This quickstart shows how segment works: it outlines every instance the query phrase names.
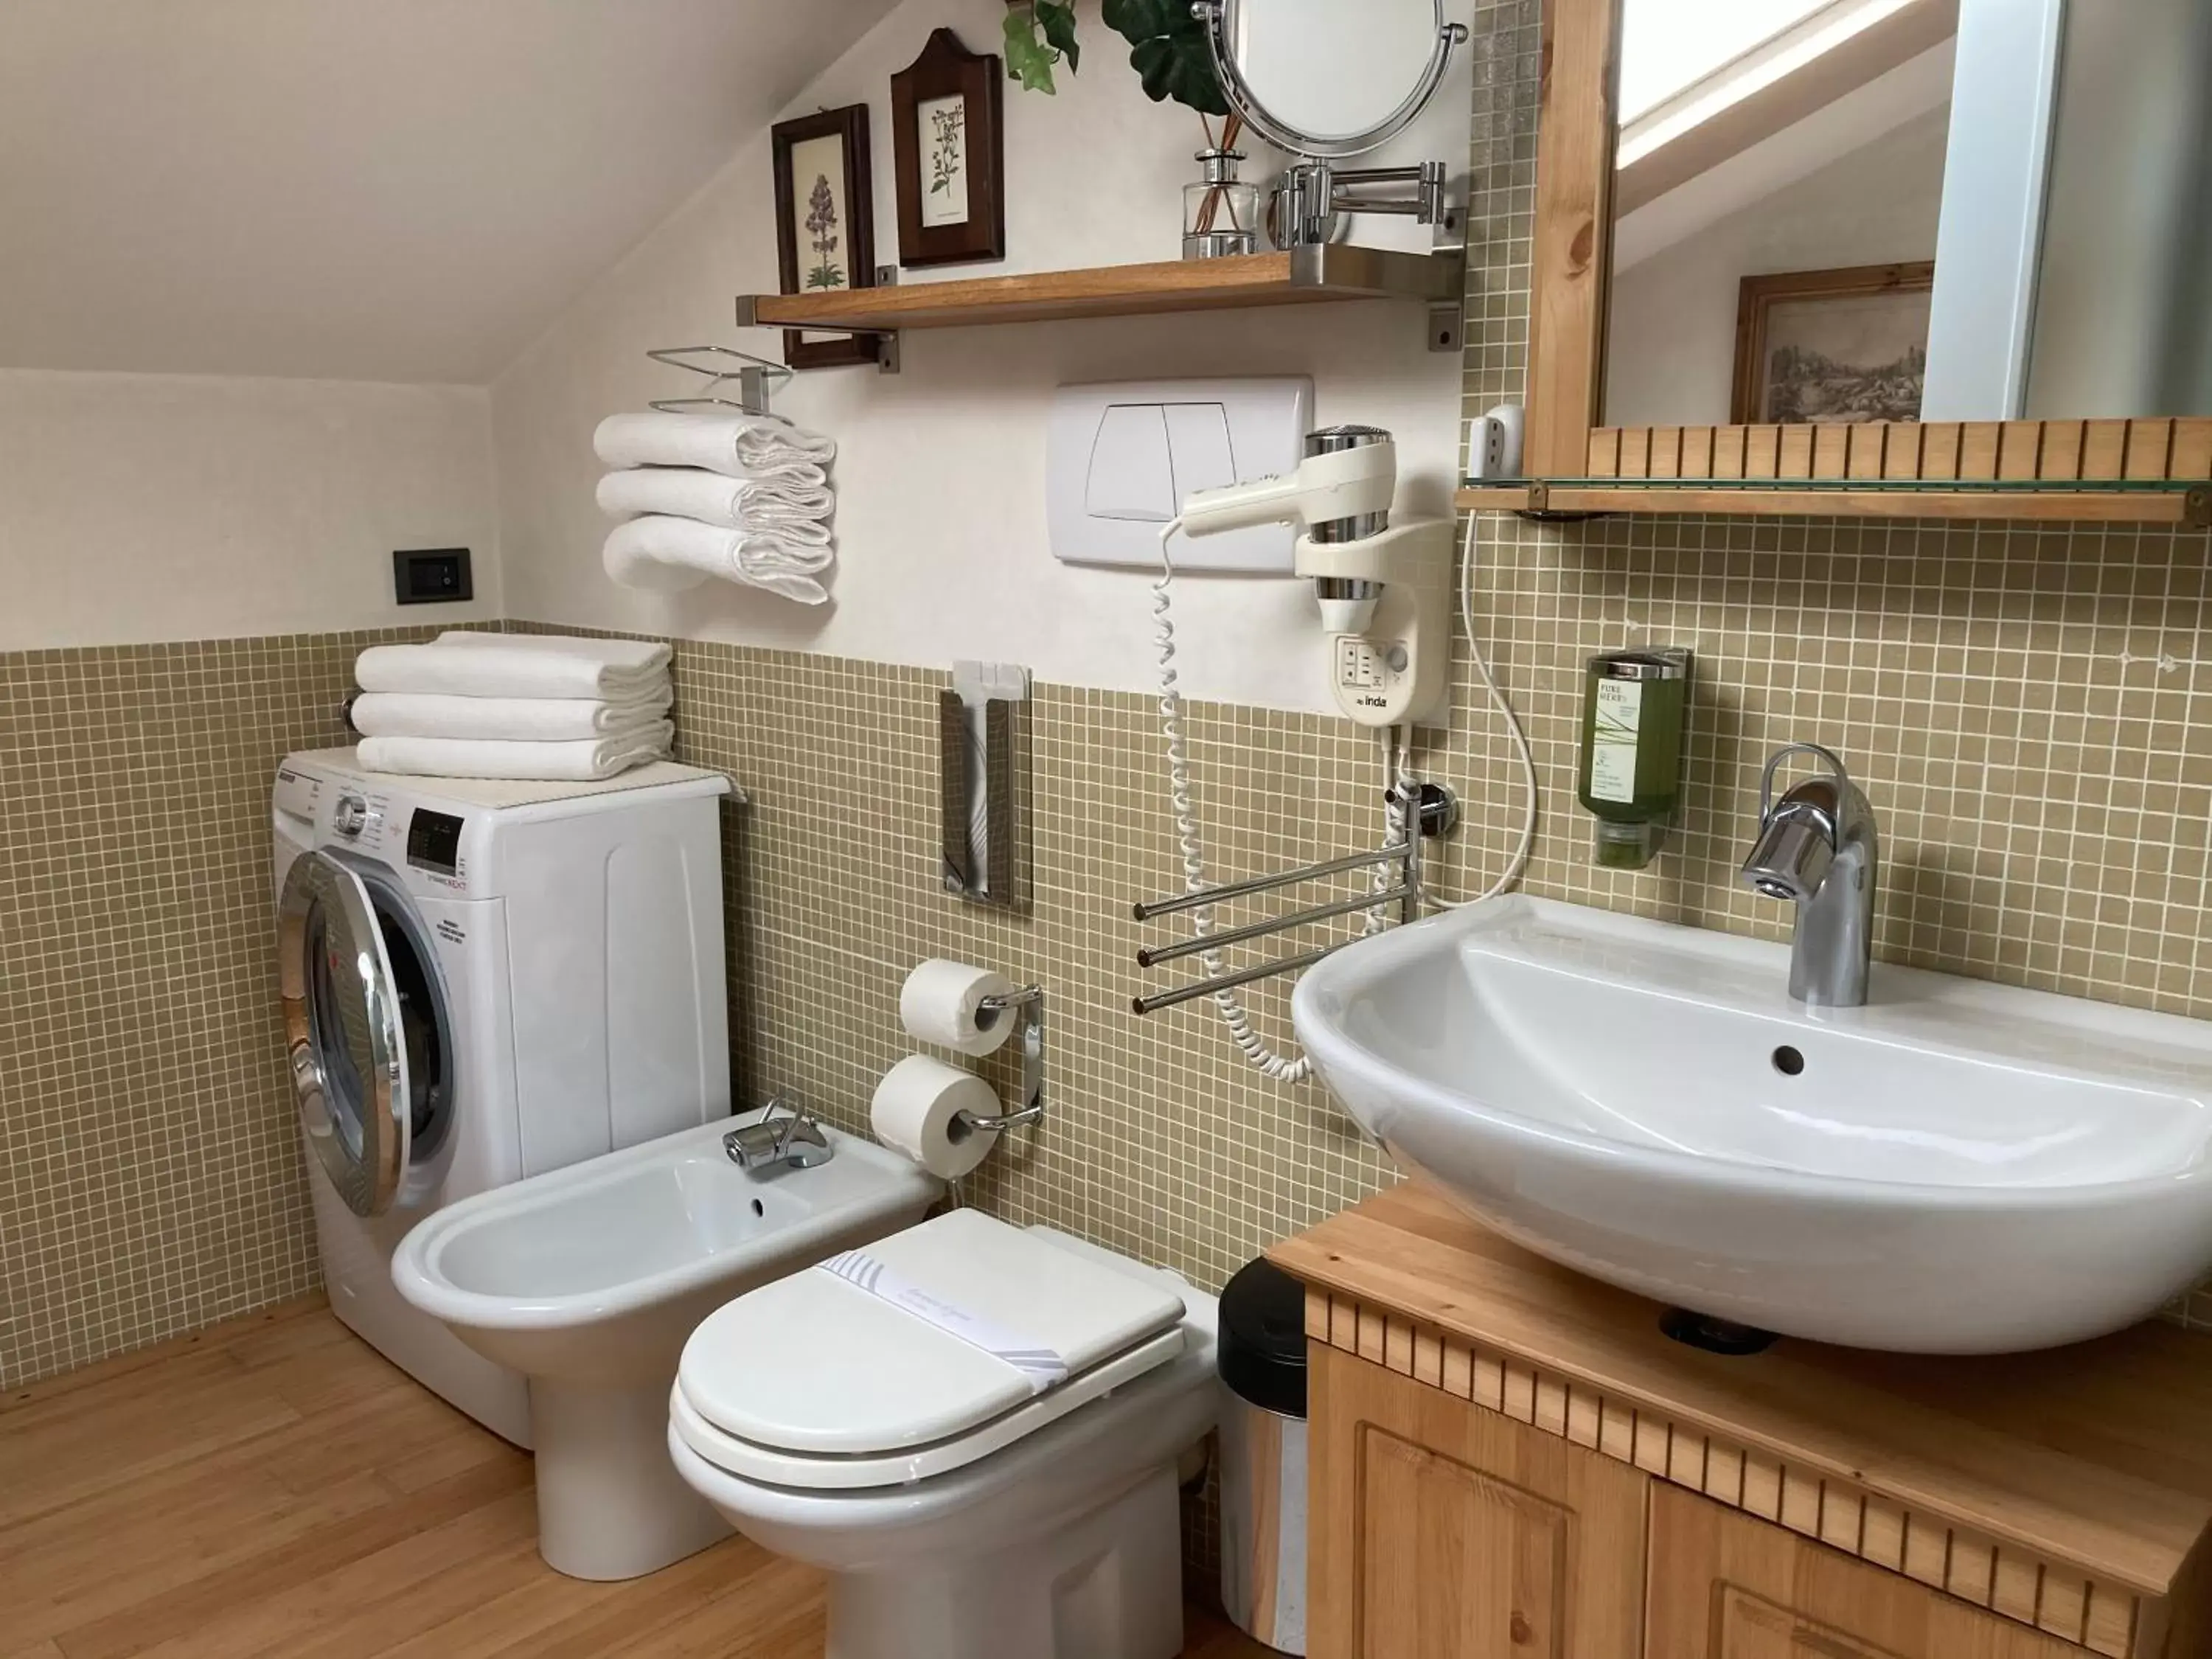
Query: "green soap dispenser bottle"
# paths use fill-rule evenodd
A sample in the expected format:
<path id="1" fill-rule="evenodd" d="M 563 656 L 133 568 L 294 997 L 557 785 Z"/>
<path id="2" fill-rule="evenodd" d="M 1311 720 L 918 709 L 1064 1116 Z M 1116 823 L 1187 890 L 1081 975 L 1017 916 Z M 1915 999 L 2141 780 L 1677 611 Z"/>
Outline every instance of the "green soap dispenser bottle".
<path id="1" fill-rule="evenodd" d="M 1595 817 L 1595 862 L 1607 869 L 1636 869 L 1647 866 L 1662 848 L 1676 810 L 1693 656 L 1686 648 L 1604 653 L 1588 659 L 1578 793 L 1581 804 Z"/>

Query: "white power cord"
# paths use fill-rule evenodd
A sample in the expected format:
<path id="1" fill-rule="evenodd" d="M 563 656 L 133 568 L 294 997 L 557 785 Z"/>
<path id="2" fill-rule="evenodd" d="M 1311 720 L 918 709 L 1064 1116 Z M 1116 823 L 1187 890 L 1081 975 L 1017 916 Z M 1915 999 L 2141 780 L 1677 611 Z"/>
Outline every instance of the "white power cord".
<path id="1" fill-rule="evenodd" d="M 1516 748 L 1523 775 L 1527 805 L 1521 836 L 1508 868 L 1486 890 L 1473 900 L 1447 901 L 1429 894 L 1429 901 L 1441 908 L 1456 908 L 1496 897 L 1510 889 L 1523 873 L 1530 856 L 1538 822 L 1540 788 L 1531 747 L 1521 721 L 1498 686 L 1476 632 L 1474 621 L 1472 595 L 1478 518 L 1470 513 L 1463 541 L 1458 596 L 1460 616 L 1475 667 L 1496 708 L 1505 721 Z"/>
<path id="2" fill-rule="evenodd" d="M 1158 704 L 1167 755 L 1170 799 L 1188 893 L 1200 891 L 1207 885 L 1203 838 L 1193 794 L 1177 672 L 1173 665 L 1176 652 L 1170 598 L 1174 573 L 1168 546 L 1182 525 L 1180 517 L 1167 525 L 1161 534 L 1162 574 L 1153 587 L 1160 693 Z M 1252 1026 L 1249 1012 L 1232 990 L 1222 989 L 1212 995 L 1232 1039 L 1247 1060 L 1268 1078 L 1288 1084 L 1306 1081 L 1313 1072 L 1310 1056 L 1286 1057 L 1268 1048 Z M 1405 794 L 1401 789 L 1386 809 L 1386 838 L 1395 842 L 1405 831 Z M 1384 732 L 1385 769 L 1393 781 L 1404 775 L 1393 732 Z M 1208 905 L 1193 912 L 1193 933 L 1202 939 L 1213 932 L 1213 908 Z M 1208 950 L 1199 958 L 1207 978 L 1218 978 L 1227 969 L 1219 951 Z M 1362 934 L 1371 937 L 1386 924 L 1379 908 L 1365 913 Z M 1379 868 L 1373 884 L 1377 892 L 1388 884 L 1387 873 Z"/>

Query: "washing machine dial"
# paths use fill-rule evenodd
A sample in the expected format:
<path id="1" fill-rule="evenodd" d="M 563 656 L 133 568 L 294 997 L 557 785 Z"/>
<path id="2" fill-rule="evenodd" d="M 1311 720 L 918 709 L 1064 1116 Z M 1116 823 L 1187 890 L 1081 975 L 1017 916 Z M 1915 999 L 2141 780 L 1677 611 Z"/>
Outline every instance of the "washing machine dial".
<path id="1" fill-rule="evenodd" d="M 334 805 L 331 821 L 333 831 L 348 840 L 357 839 L 367 827 L 371 817 L 368 804 L 363 798 L 349 794 L 341 796 Z"/>

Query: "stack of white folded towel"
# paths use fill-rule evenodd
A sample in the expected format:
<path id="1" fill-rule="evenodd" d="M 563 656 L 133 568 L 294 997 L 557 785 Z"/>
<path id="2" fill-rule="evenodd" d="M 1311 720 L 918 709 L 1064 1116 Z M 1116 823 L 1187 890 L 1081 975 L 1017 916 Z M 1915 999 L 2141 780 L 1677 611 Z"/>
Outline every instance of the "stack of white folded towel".
<path id="1" fill-rule="evenodd" d="M 376 771 L 425 775 L 527 780 L 599 781 L 668 755 L 674 737 L 669 647 L 638 641 L 448 631 L 430 644 L 371 647 L 357 659 L 356 678 L 362 690 L 351 710 L 362 766 Z"/>
<path id="2" fill-rule="evenodd" d="M 822 605 L 829 595 L 818 578 L 835 559 L 831 526 L 836 504 L 827 471 L 836 454 L 835 441 L 773 416 L 658 411 L 611 416 L 596 429 L 594 451 L 612 471 L 599 483 L 598 501 L 606 514 L 623 520 L 605 544 L 604 562 L 610 576 L 624 586 L 666 592 L 684 591 L 714 576 L 765 589 L 804 604 Z"/>

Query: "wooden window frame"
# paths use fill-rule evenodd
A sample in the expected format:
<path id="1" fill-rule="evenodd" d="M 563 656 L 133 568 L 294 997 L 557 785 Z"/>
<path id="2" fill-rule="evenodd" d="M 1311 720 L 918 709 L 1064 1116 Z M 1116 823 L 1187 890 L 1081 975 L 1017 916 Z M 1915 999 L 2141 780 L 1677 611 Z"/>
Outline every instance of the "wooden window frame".
<path id="1" fill-rule="evenodd" d="M 2212 418 L 1612 428 L 1602 424 L 1619 75 L 1620 0 L 1549 0 L 1544 9 L 1524 455 L 1529 484 L 1473 488 L 1460 493 L 1461 507 L 1560 513 L 1628 512 L 2142 522 L 2212 527 Z M 2154 482 L 2185 487 L 2154 490 L 2139 487 Z"/>

